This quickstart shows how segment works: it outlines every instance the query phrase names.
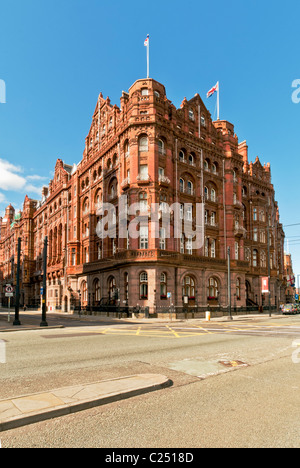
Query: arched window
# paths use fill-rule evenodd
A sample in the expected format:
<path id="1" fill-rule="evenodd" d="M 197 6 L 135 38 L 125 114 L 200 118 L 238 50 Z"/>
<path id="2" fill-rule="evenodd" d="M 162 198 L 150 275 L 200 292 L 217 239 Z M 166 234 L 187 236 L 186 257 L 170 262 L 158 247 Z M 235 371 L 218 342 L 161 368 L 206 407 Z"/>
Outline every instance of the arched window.
<path id="1" fill-rule="evenodd" d="M 208 200 L 209 198 L 209 192 L 208 187 L 205 186 L 204 190 L 205 200 Z"/>
<path id="2" fill-rule="evenodd" d="M 146 136 L 141 136 L 139 140 L 139 151 L 142 152 L 147 152 L 148 150 L 148 137 Z"/>
<path id="3" fill-rule="evenodd" d="M 160 295 L 161 299 L 166 299 L 167 297 L 167 275 L 164 273 L 162 273 L 160 279 Z"/>
<path id="4" fill-rule="evenodd" d="M 126 140 L 124 146 L 124 150 L 125 158 L 129 157 L 130 155 L 130 149 L 128 140 Z"/>
<path id="5" fill-rule="evenodd" d="M 211 190 L 211 200 L 212 202 L 216 202 L 216 191 L 213 187 Z"/>
<path id="6" fill-rule="evenodd" d="M 160 154 L 164 155 L 165 153 L 165 148 L 164 141 L 160 139 L 158 141 L 158 150 L 159 154 Z"/>
<path id="7" fill-rule="evenodd" d="M 100 283 L 99 279 L 96 279 L 94 282 L 94 298 L 95 302 L 100 302 L 101 298 Z"/>
<path id="8" fill-rule="evenodd" d="M 213 163 L 211 168 L 211 172 L 214 174 L 217 174 L 217 167 L 216 163 Z"/>
<path id="9" fill-rule="evenodd" d="M 180 193 L 181 191 L 183 194 L 184 190 L 184 185 L 185 187 L 184 179 L 180 178 L 179 185 L 180 189 Z"/>
<path id="10" fill-rule="evenodd" d="M 109 299 L 112 300 L 116 298 L 116 281 L 114 277 L 112 276 L 111 276 L 108 281 L 108 291 Z"/>
<path id="11" fill-rule="evenodd" d="M 140 299 L 143 300 L 147 300 L 148 298 L 148 275 L 146 272 L 142 272 L 140 275 Z"/>
<path id="12" fill-rule="evenodd" d="M 190 165 L 194 166 L 195 164 L 195 159 L 193 154 L 191 153 L 189 156 L 188 161 Z"/>
<path id="13" fill-rule="evenodd" d="M 87 303 L 88 301 L 88 286 L 86 281 L 85 280 L 82 284 L 82 302 L 83 302 Z"/>
<path id="14" fill-rule="evenodd" d="M 189 119 L 193 121 L 195 120 L 194 113 L 195 112 L 191 109 L 189 109 Z"/>
<path id="15" fill-rule="evenodd" d="M 189 195 L 193 195 L 194 193 L 194 191 L 193 182 L 189 180 L 187 183 L 187 192 Z"/>
<path id="16" fill-rule="evenodd" d="M 185 160 L 185 154 L 183 150 L 180 150 L 179 153 L 179 160 L 180 162 L 184 162 Z"/>
<path id="17" fill-rule="evenodd" d="M 188 299 L 193 300 L 195 299 L 195 280 L 190 276 L 185 276 L 183 280 L 182 287 L 182 293 L 183 297 L 188 297 Z"/>
<path id="18" fill-rule="evenodd" d="M 219 295 L 218 288 L 218 284 L 217 280 L 213 277 L 212 277 L 208 279 L 207 294 L 208 299 L 218 299 L 218 293 Z"/>
<path id="19" fill-rule="evenodd" d="M 204 162 L 204 169 L 205 171 L 209 171 L 209 162 L 210 161 L 206 160 Z"/>

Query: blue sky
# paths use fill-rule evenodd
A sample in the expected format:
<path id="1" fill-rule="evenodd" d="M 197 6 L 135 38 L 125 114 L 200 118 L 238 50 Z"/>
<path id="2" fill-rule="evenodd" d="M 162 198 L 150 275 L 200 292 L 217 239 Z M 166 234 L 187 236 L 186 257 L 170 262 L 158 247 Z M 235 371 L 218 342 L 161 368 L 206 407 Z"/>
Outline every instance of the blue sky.
<path id="1" fill-rule="evenodd" d="M 259 156 L 262 163 L 270 162 L 282 223 L 286 225 L 300 223 L 298 204 L 300 104 L 292 103 L 292 82 L 300 77 L 299 44 L 300 1 L 249 1 L 234 0 L 209 2 L 200 0 L 170 0 L 143 2 L 133 0 L 108 2 L 100 0 L 12 0 L 0 3 L 0 79 L 6 83 L 6 104 L 0 104 L 0 214 L 10 201 L 15 207 L 21 207 L 26 193 L 36 199 L 42 185 L 47 184 L 58 157 L 70 164 L 80 161 L 99 92 L 119 106 L 122 90 L 127 91 L 136 80 L 146 76 L 146 50 L 143 44 L 146 35 L 150 33 L 150 76 L 165 85 L 168 97 L 178 108 L 184 97 L 191 98 L 198 92 L 215 118 L 215 99 L 206 100 L 206 92 L 219 80 L 221 85 L 220 106 L 220 117 L 233 123 L 240 141 L 247 139 L 251 161 Z M 295 243 L 300 233 L 300 225 L 285 228 L 289 240 L 296 274 L 300 274 L 300 244 Z"/>

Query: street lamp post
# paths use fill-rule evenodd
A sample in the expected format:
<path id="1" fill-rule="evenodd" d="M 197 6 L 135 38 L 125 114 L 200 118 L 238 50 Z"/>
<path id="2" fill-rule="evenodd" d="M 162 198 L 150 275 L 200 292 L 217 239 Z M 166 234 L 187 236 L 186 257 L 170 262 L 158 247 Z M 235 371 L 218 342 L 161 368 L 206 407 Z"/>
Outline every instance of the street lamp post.
<path id="1" fill-rule="evenodd" d="M 48 325 L 47 321 L 46 320 L 46 308 L 47 288 L 47 255 L 48 237 L 46 236 L 44 240 L 43 264 L 43 281 L 42 302 L 42 320 L 40 324 L 41 327 L 47 327 Z"/>
<path id="2" fill-rule="evenodd" d="M 227 251 L 228 261 L 228 303 L 229 313 L 228 320 L 233 320 L 233 318 L 231 312 L 231 271 L 230 266 L 231 268 L 230 261 L 230 248 L 229 246 Z"/>
<path id="3" fill-rule="evenodd" d="M 21 323 L 19 319 L 20 297 L 20 267 L 21 247 L 21 238 L 18 238 L 18 242 L 17 261 L 17 268 L 16 289 L 15 310 L 15 318 L 13 324 L 14 326 L 18 326 L 22 324 Z"/>

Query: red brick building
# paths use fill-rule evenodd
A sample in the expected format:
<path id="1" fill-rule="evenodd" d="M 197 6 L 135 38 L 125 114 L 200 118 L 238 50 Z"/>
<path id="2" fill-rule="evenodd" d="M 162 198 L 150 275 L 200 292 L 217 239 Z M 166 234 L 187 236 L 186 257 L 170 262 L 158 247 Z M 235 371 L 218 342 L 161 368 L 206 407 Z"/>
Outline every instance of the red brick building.
<path id="1" fill-rule="evenodd" d="M 122 305 L 150 307 L 150 312 L 171 305 L 179 307 L 183 305 L 228 307 L 227 250 L 230 247 L 232 305 L 238 307 L 263 303 L 264 298 L 261 293 L 261 277 L 268 275 L 268 258 L 271 271 L 271 301 L 273 306 L 284 300 L 285 285 L 283 244 L 284 236 L 271 178 L 270 165 L 262 165 L 257 157 L 254 163 L 248 161 L 248 150 L 246 142 L 239 143 L 232 124 L 224 120 L 213 121 L 200 96 L 196 94 L 191 100 L 184 99 L 178 110 L 167 97 L 165 87 L 152 78 L 135 81 L 128 93 L 123 92 L 119 108 L 100 94 L 86 141 L 82 160 L 76 167 L 57 160 L 54 178 L 43 192 L 41 202 L 25 198 L 23 212 L 15 214 L 12 206 L 8 207 L 1 222 L 0 257 L 1 302 L 5 303 L 3 285 L 16 282 L 17 237 L 22 238 L 21 303 L 34 304 L 39 302 L 42 283 L 42 259 L 44 238 L 48 235 L 47 303 L 49 307 L 70 311 L 80 296 L 82 306 L 90 308 L 109 301 Z M 184 236 L 176 238 L 174 228 L 174 213 L 171 212 L 170 236 L 160 227 L 158 239 L 153 236 L 153 222 L 143 227 L 138 238 L 120 236 L 120 211 L 119 201 L 121 196 L 125 196 L 129 206 L 138 202 L 141 212 L 150 217 L 150 206 L 155 203 L 160 207 L 159 220 L 170 205 L 179 204 L 181 218 L 188 217 L 196 230 L 196 205 L 204 205 L 204 245 L 194 250 L 191 239 Z M 101 240 L 95 230 L 101 217 L 98 210 L 107 202 L 115 206 L 116 236 Z M 267 234 L 269 225 L 270 253 L 268 257 Z M 126 213 L 128 225 L 135 216 Z M 184 213 L 184 203 L 193 205 Z"/>

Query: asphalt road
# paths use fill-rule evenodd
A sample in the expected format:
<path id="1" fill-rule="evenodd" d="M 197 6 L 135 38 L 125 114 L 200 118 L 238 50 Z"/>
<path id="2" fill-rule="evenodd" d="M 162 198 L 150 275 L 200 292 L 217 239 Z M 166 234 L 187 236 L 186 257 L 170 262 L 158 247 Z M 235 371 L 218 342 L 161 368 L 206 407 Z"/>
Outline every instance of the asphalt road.
<path id="1" fill-rule="evenodd" d="M 81 383 L 85 383 L 139 373 L 157 373 L 166 375 L 174 381 L 171 388 L 64 417 L 1 433 L 0 436 L 2 447 L 92 447 L 118 448 L 127 447 L 188 447 L 300 447 L 300 386 L 299 381 L 300 365 L 292 359 L 297 349 L 295 342 L 300 339 L 300 316 L 255 322 L 207 323 L 198 321 L 176 322 L 165 324 L 108 324 L 57 329 L 0 333 L 0 339 L 6 340 L 7 362 L 0 365 L 0 399 Z"/>

